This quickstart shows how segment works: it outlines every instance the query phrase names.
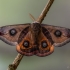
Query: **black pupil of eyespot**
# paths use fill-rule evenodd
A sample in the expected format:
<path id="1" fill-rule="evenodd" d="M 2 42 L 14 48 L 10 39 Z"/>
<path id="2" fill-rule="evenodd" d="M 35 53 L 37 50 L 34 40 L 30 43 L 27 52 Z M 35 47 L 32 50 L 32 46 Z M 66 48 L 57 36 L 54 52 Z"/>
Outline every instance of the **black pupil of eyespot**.
<path id="1" fill-rule="evenodd" d="M 12 29 L 9 31 L 10 35 L 14 36 L 17 32 L 16 29 Z"/>
<path id="2" fill-rule="evenodd" d="M 48 46 L 47 42 L 45 41 L 44 40 L 41 44 L 42 47 L 45 48 Z"/>
<path id="3" fill-rule="evenodd" d="M 54 33 L 55 36 L 57 37 L 61 37 L 62 33 L 60 30 L 56 30 Z"/>
<path id="4" fill-rule="evenodd" d="M 29 46 L 29 41 L 24 41 L 23 46 L 26 48 L 30 47 Z"/>

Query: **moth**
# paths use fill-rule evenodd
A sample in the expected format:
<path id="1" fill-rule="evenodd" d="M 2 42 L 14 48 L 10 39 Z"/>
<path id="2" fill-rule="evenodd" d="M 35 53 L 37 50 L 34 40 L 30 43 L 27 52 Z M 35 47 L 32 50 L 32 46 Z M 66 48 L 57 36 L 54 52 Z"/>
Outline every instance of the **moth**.
<path id="1" fill-rule="evenodd" d="M 18 52 L 23 55 L 28 56 L 36 55 L 42 57 L 49 55 L 54 52 L 54 48 L 55 46 L 59 47 L 64 45 L 70 41 L 70 29 L 58 26 L 49 25 L 45 24 L 41 24 L 38 22 L 35 22 L 31 23 L 21 24 L 9 25 L 1 27 L 0 28 L 0 39 L 6 43 L 10 45 L 12 45 L 16 46 L 16 48 L 17 52 Z"/>

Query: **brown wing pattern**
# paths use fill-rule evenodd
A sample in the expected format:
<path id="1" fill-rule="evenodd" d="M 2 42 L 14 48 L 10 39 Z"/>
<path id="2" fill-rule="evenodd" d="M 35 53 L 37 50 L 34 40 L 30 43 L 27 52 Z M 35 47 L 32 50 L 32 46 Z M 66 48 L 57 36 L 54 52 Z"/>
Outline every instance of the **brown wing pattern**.
<path id="1" fill-rule="evenodd" d="M 41 57 L 46 56 L 50 54 L 54 51 L 54 48 L 52 44 L 52 41 L 49 41 L 49 39 L 47 39 L 45 35 L 44 35 L 42 31 L 38 36 L 39 36 L 37 39 L 37 41 L 34 41 L 33 35 L 30 29 L 29 28 L 29 32 L 25 35 L 25 38 L 24 36 L 25 32 L 27 32 L 26 28 L 24 29 L 23 29 L 18 39 L 18 41 L 17 50 L 20 54 L 28 56 L 35 55 L 40 56 Z M 48 35 L 50 35 L 49 32 Z M 51 40 L 51 39 L 50 38 L 50 40 Z"/>
<path id="2" fill-rule="evenodd" d="M 23 55 L 29 56 L 34 55 L 34 47 L 32 46 L 32 42 L 33 42 L 31 38 L 31 31 L 28 32 L 25 36 L 26 37 L 22 36 L 26 33 L 23 33 L 27 30 L 24 29 L 21 33 L 18 39 L 18 43 L 17 48 L 16 48 L 19 53 Z"/>
<path id="3" fill-rule="evenodd" d="M 39 47 L 38 53 L 37 51 L 36 55 L 42 57 L 50 55 L 52 52 L 53 54 L 54 49 L 54 45 L 53 47 L 52 42 L 49 41 L 49 39 L 47 39 L 45 35 L 42 33 L 44 32 L 42 32 L 39 38 L 39 44 L 38 49 Z"/>
<path id="4" fill-rule="evenodd" d="M 17 24 L 19 25 L 11 25 L 0 27 L 0 39 L 1 39 L 5 42 L 11 45 L 15 45 L 18 47 L 16 48 L 19 53 L 23 55 L 29 56 L 34 55 L 40 56 L 41 57 L 49 55 L 54 51 L 54 46 L 61 46 L 65 44 L 70 41 L 70 29 L 62 27 L 53 26 L 44 24 L 41 24 L 41 30 L 38 36 L 37 38 L 36 36 L 37 40 L 34 38 L 33 39 L 34 35 L 33 37 L 34 34 L 32 34 L 31 29 L 31 24 L 19 24 L 21 25 Z"/>
<path id="5" fill-rule="evenodd" d="M 17 46 L 17 50 L 20 54 L 28 56 L 36 55 L 41 57 L 46 56 L 50 54 L 54 51 L 54 48 L 52 44 L 51 45 L 51 41 L 50 43 L 46 37 L 45 37 L 43 33 L 40 35 L 38 43 L 38 46 L 36 46 L 34 45 L 31 37 L 32 37 L 31 34 L 30 30 L 24 38 L 22 38 L 22 39 Z M 26 46 L 25 42 L 29 42 L 28 43 Z M 47 45 L 45 46 L 43 46 L 43 43 Z"/>
<path id="6" fill-rule="evenodd" d="M 5 26 L 1 27 L 0 28 L 0 39 L 2 40 L 8 44 L 13 45 L 17 45 L 18 38 L 23 29 L 25 29 L 25 28 L 30 26 L 30 24 L 28 23 L 26 24 L 22 24 L 10 25 Z"/>
<path id="7" fill-rule="evenodd" d="M 62 27 L 49 25 L 43 24 L 42 23 L 42 27 L 43 27 L 48 30 L 51 36 L 54 43 L 52 44 L 55 46 L 61 46 L 69 42 L 70 40 L 70 29 Z"/>

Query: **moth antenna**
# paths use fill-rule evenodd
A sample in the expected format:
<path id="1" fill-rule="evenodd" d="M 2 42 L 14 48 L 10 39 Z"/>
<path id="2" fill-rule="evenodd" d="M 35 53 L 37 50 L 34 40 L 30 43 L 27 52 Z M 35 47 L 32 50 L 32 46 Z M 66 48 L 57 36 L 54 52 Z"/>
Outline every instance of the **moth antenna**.
<path id="1" fill-rule="evenodd" d="M 29 13 L 30 18 L 34 21 L 36 21 L 36 20 L 33 15 Z"/>

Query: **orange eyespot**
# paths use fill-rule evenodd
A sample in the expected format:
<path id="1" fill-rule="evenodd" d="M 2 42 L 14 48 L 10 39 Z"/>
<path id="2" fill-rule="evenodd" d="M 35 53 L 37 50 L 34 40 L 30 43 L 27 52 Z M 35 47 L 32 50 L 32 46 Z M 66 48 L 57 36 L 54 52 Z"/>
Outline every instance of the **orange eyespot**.
<path id="1" fill-rule="evenodd" d="M 46 41 L 42 41 L 41 44 L 42 49 L 43 48 L 47 48 L 48 47 L 48 43 Z"/>
<path id="2" fill-rule="evenodd" d="M 26 48 L 30 47 L 29 46 L 29 40 L 28 42 L 27 40 L 23 42 L 23 46 Z"/>

